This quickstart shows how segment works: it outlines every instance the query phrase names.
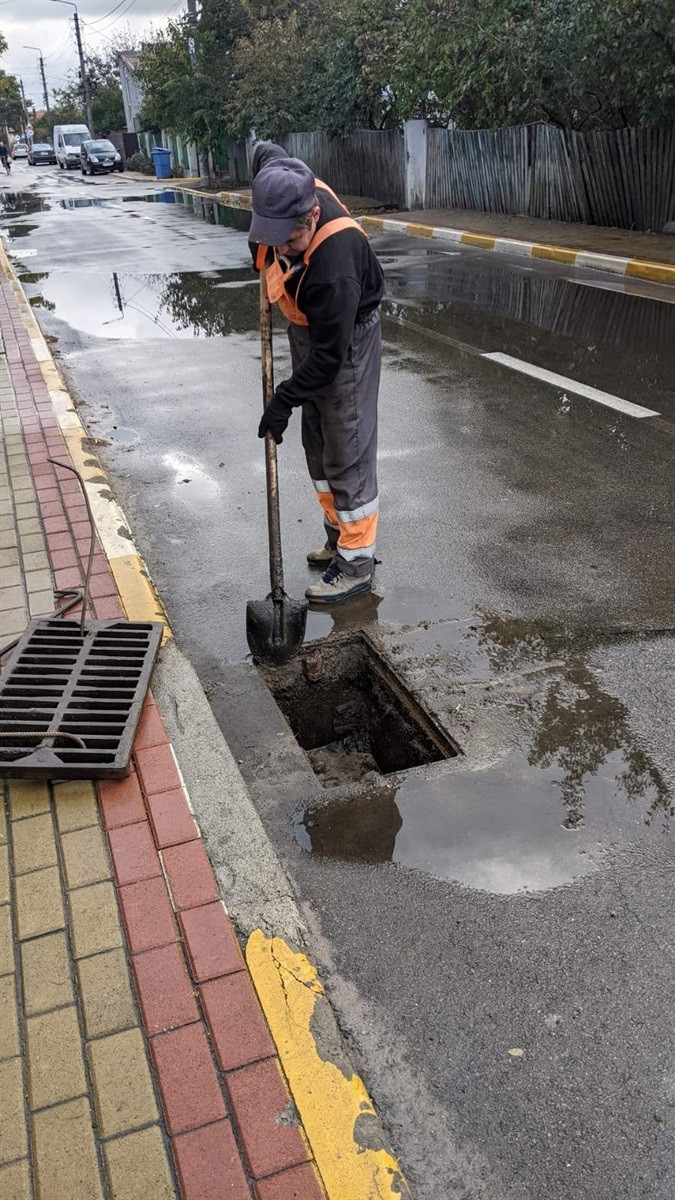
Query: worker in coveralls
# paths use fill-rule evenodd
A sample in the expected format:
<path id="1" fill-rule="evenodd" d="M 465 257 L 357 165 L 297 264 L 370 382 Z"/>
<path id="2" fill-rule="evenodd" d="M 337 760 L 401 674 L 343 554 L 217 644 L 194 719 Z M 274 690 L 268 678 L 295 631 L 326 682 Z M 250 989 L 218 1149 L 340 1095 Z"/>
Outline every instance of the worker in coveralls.
<path id="1" fill-rule="evenodd" d="M 377 479 L 377 407 L 381 359 L 380 303 L 384 285 L 382 269 L 362 229 L 328 187 L 317 180 L 306 164 L 294 158 L 276 158 L 260 168 L 253 181 L 251 241 L 258 244 L 256 266 L 265 272 L 268 295 L 288 319 L 293 375 L 278 385 L 258 427 L 261 438 L 269 431 L 280 444 L 293 408 L 302 406 L 302 439 L 309 471 L 323 513 L 326 536 L 325 545 L 308 553 L 308 563 L 323 570 L 321 580 L 306 590 L 307 599 L 318 604 L 335 604 L 372 587 L 379 506 Z"/>

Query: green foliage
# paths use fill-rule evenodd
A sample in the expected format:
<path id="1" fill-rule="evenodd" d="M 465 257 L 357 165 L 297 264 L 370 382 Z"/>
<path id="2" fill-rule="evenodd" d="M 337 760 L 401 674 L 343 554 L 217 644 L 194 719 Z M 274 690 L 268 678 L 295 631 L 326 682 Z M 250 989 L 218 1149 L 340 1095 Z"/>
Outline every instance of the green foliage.
<path id="1" fill-rule="evenodd" d="M 0 70 L 0 127 L 7 125 L 13 128 L 19 128 L 22 124 L 23 111 L 21 95 L 18 82 L 16 78 Z"/>
<path id="2" fill-rule="evenodd" d="M 453 121 L 462 128 L 485 128 L 542 120 L 580 129 L 666 121 L 675 117 L 675 6 L 668 0 L 461 0 L 222 0 L 203 0 L 201 21 L 194 31 L 184 19 L 176 21 L 142 53 L 141 75 L 146 97 L 144 112 L 146 127 L 161 127 L 192 139 L 201 147 L 255 130 L 260 137 L 275 137 L 292 130 L 322 130 L 337 136 L 355 127 L 391 127 L 410 117 L 425 117 L 440 125 Z M 196 55 L 191 59 L 187 41 L 193 34 Z"/>
<path id="3" fill-rule="evenodd" d="M 125 169 L 128 170 L 142 173 L 148 175 L 154 175 L 154 167 L 151 159 L 143 151 L 138 151 L 127 158 L 125 164 Z"/>

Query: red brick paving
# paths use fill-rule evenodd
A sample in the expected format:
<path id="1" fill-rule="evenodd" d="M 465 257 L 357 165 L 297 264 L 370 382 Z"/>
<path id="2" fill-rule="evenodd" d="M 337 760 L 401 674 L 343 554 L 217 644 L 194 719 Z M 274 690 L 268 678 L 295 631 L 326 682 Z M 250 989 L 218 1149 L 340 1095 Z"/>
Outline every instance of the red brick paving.
<path id="1" fill-rule="evenodd" d="M 242 971 L 204 983 L 201 989 L 202 1002 L 210 1030 L 219 1064 L 224 1071 L 229 1071 L 252 1063 L 275 1054 L 275 1048 L 248 973 Z"/>
<path id="2" fill-rule="evenodd" d="M 137 953 L 164 945 L 178 940 L 178 931 L 163 876 L 143 881 L 121 888 L 119 894 L 122 907 L 122 913 L 130 949 L 132 953 Z"/>
<path id="3" fill-rule="evenodd" d="M 310 1156 L 306 1143 L 299 1130 L 292 1102 L 277 1060 L 270 1058 L 227 1075 L 227 1085 L 234 1116 L 236 1120 L 252 1175 L 257 1179 L 308 1160 Z"/>
<path id="4" fill-rule="evenodd" d="M 235 935 L 222 903 L 218 901 L 207 905 L 179 912 L 179 919 L 193 976 L 199 982 L 211 979 L 244 969 L 245 964 Z"/>
<path id="5" fill-rule="evenodd" d="M 305 1141 L 298 1129 L 284 1078 L 231 924 L 222 907 L 210 862 L 191 817 L 161 718 L 151 699 L 146 704 L 134 750 L 135 771 L 124 781 L 96 785 L 114 866 L 117 890 L 141 1009 L 167 1121 L 181 1200 L 324 1200 Z M 80 587 L 90 544 L 89 522 L 76 479 L 45 461 L 50 456 L 68 461 L 68 451 L 9 282 L 0 275 L 0 317 L 7 362 L 15 391 L 57 587 Z M 104 620 L 125 616 L 109 566 L 97 540 L 90 612 Z M 165 844 L 173 836 L 185 838 L 176 845 Z M 160 866 L 160 850 L 171 892 Z M 196 1121 L 200 1127 L 178 1132 Z"/>
<path id="6" fill-rule="evenodd" d="M 162 859 L 174 900 L 175 907 L 180 910 L 204 905 L 219 898 L 218 889 L 208 857 L 202 841 L 192 841 L 179 846 L 168 847 L 162 851 Z"/>
<path id="7" fill-rule="evenodd" d="M 315 1167 L 312 1163 L 307 1163 L 297 1167 L 291 1168 L 281 1173 L 256 1183 L 255 1190 L 256 1200 L 324 1200 L 325 1195 L 318 1178 Z"/>
<path id="8" fill-rule="evenodd" d="M 199 1020 L 199 1013 L 181 947 L 176 943 L 131 956 L 144 1026 L 149 1035 L 190 1023 Z"/>
<path id="9" fill-rule="evenodd" d="M 150 1047 L 157 1073 L 162 1104 L 169 1134 L 175 1135 L 226 1117 L 225 1104 L 204 1028 L 200 1022 L 151 1038 Z"/>

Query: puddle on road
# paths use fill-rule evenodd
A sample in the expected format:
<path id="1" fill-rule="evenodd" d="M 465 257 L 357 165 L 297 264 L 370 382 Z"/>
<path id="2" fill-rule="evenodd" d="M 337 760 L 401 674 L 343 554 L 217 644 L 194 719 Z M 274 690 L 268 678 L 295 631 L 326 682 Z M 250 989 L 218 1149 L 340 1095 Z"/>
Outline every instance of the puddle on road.
<path id="1" fill-rule="evenodd" d="M 82 333 L 101 338 L 124 339 L 215 337 L 254 332 L 257 326 L 258 312 L 257 289 L 250 287 L 251 271 L 247 268 L 233 268 L 203 272 L 186 272 L 146 275 L 88 272 L 52 272 L 45 283 L 46 273 L 41 273 L 40 290 L 43 307 L 55 308 L 58 318 Z"/>
<path id="2" fill-rule="evenodd" d="M 572 882 L 593 871 L 605 857 L 647 837 L 659 841 L 672 825 L 673 798 L 661 772 L 631 732 L 627 708 L 618 699 L 604 691 L 582 653 L 571 650 L 571 637 L 559 628 L 485 615 L 481 621 L 455 622 L 422 630 L 406 647 L 404 658 L 414 657 L 419 674 L 433 675 L 436 666 L 432 645 L 444 667 L 441 688 L 455 679 L 455 701 L 464 686 L 491 691 L 494 708 L 521 710 L 517 734 L 510 737 L 495 761 L 476 762 L 477 754 L 403 774 L 367 775 L 360 786 L 353 786 L 353 762 L 321 764 L 329 773 L 327 786 L 341 789 L 313 800 L 294 829 L 299 843 L 314 856 L 369 864 L 390 862 L 418 870 L 437 878 L 500 894 L 543 890 Z"/>
<path id="3" fill-rule="evenodd" d="M 48 201 L 40 196 L 26 191 L 14 192 L 0 191 L 0 216 L 4 218 L 12 216 L 19 216 L 48 211 L 51 207 Z"/>

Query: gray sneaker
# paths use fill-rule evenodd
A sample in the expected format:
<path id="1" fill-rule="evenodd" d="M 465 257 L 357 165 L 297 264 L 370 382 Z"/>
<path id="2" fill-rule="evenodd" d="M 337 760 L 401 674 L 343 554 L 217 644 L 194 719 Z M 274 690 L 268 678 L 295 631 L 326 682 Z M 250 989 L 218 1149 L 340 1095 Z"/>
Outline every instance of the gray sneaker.
<path id="1" fill-rule="evenodd" d="M 335 557 L 336 551 L 326 545 L 311 551 L 307 555 L 307 562 L 312 566 L 326 568 L 332 562 Z"/>
<path id="2" fill-rule="evenodd" d="M 320 604 L 332 604 L 341 602 L 370 589 L 372 584 L 372 574 L 357 577 L 348 575 L 342 572 L 336 562 L 332 562 L 322 576 L 320 581 L 308 588 L 305 593 L 306 597 L 311 603 Z"/>

